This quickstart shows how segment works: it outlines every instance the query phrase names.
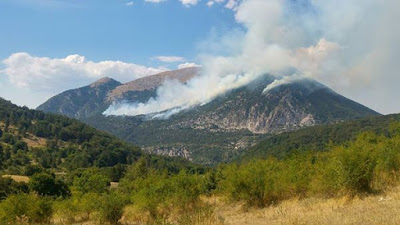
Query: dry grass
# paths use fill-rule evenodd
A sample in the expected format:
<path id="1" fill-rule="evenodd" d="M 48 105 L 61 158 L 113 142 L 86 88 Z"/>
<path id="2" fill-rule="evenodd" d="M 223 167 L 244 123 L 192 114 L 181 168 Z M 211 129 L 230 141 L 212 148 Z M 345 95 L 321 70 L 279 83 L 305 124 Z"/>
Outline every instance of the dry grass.
<path id="1" fill-rule="evenodd" d="M 253 224 L 251 225 L 272 224 L 312 224 L 325 225 L 338 224 L 342 225 L 349 224 L 376 225 L 381 224 L 400 224 L 400 187 L 383 195 L 371 196 L 360 199 L 360 198 L 351 199 L 347 198 L 335 199 L 327 199 L 309 198 L 301 200 L 293 200 L 285 201 L 276 206 L 263 209 L 250 209 L 246 212 L 243 207 L 239 205 L 223 204 L 218 204 L 215 213 L 224 218 L 225 224 L 232 225 Z"/>
<path id="2" fill-rule="evenodd" d="M 44 147 L 46 146 L 46 142 L 47 142 L 45 138 L 42 138 L 34 136 L 29 134 L 29 136 L 25 138 L 26 137 L 22 138 L 22 141 L 26 142 L 29 148 L 36 147 L 34 148 L 39 147 Z"/>
<path id="3" fill-rule="evenodd" d="M 113 189 L 117 189 L 119 185 L 119 182 L 110 182 L 110 188 Z"/>
<path id="4" fill-rule="evenodd" d="M 210 209 L 215 208 L 214 212 L 203 209 L 199 212 L 188 212 L 189 218 L 185 213 L 184 220 L 180 219 L 180 222 L 173 220 L 165 224 L 198 225 L 243 225 L 247 224 L 252 225 L 298 225 L 303 224 L 328 225 L 345 225 L 349 224 L 356 225 L 379 225 L 383 224 L 391 225 L 400 224 L 400 187 L 399 187 L 385 194 L 352 199 L 348 198 L 332 199 L 310 198 L 300 200 L 296 199 L 285 201 L 278 205 L 262 209 L 251 209 L 245 210 L 242 204 L 228 204 L 223 202 L 220 198 L 214 197 L 202 198 L 204 203 L 211 205 Z M 161 222 L 151 223 L 147 222 L 148 216 L 137 211 L 134 206 L 130 205 L 125 208 L 124 217 L 119 221 L 124 225 L 162 224 Z M 88 222 L 74 223 L 89 225 L 96 224 L 93 220 Z"/>
<path id="5" fill-rule="evenodd" d="M 6 178 L 10 178 L 17 182 L 21 182 L 28 183 L 30 178 L 28 176 L 12 175 L 4 175 L 1 177 Z"/>

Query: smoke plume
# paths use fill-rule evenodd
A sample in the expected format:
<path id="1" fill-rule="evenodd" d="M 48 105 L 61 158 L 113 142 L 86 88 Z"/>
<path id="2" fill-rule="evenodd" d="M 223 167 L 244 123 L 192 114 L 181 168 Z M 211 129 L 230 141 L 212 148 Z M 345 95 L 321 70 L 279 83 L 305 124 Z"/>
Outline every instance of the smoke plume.
<path id="1" fill-rule="evenodd" d="M 393 79 L 398 85 L 400 78 L 396 75 L 400 66 L 395 60 L 399 50 L 400 31 L 393 24 L 400 19 L 400 0 L 337 0 L 333 1 L 321 0 L 244 0 L 239 2 L 234 12 L 237 23 L 245 28 L 240 31 L 233 31 L 202 45 L 206 49 L 217 46 L 223 46 L 226 48 L 219 54 L 203 51 L 198 54 L 203 68 L 201 74 L 185 84 L 172 81 L 167 82 L 157 90 L 157 96 L 145 103 L 129 104 L 115 104 L 106 111 L 105 115 L 149 115 L 154 118 L 166 118 L 173 114 L 197 105 L 205 104 L 224 93 L 247 84 L 262 75 L 267 74 L 275 75 L 278 79 L 266 88 L 264 93 L 278 86 L 297 79 L 306 77 L 315 79 L 331 87 L 337 91 L 363 103 L 368 103 L 373 108 L 388 112 L 394 109 L 378 105 L 380 101 L 369 102 L 372 94 L 376 98 L 385 97 L 379 94 L 380 87 L 393 86 Z M 393 88 L 386 95 L 399 95 L 397 88 Z M 301 73 L 286 74 L 289 68 L 295 68 Z M 385 101 L 397 101 L 395 97 Z"/>

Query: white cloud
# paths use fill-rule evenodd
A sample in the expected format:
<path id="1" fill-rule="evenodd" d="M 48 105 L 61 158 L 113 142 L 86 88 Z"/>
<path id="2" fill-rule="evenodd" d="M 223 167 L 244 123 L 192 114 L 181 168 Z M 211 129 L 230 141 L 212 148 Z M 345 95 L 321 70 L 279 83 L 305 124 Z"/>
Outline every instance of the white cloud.
<path id="1" fill-rule="evenodd" d="M 132 1 L 130 2 L 125 3 L 126 6 L 133 6 L 134 4 Z"/>
<path id="2" fill-rule="evenodd" d="M 239 4 L 239 1 L 237 0 L 228 0 L 228 1 L 225 5 L 226 8 L 231 9 L 235 11 L 236 11 Z"/>
<path id="3" fill-rule="evenodd" d="M 188 7 L 197 5 L 200 0 L 179 0 L 184 6 Z"/>
<path id="4" fill-rule="evenodd" d="M 153 58 L 162 62 L 169 63 L 181 62 L 185 60 L 183 57 L 175 56 L 157 56 Z"/>
<path id="5" fill-rule="evenodd" d="M 181 69 L 191 67 L 199 67 L 201 66 L 195 63 L 191 63 L 187 62 L 186 63 L 180 64 L 178 65 L 178 69 Z"/>
<path id="6" fill-rule="evenodd" d="M 206 5 L 210 7 L 217 3 L 223 3 L 227 0 L 211 0 L 207 2 Z"/>
<path id="7" fill-rule="evenodd" d="M 158 73 L 163 69 L 145 67 L 140 65 L 118 61 L 105 61 L 95 62 L 87 60 L 84 56 L 76 55 L 70 55 L 64 58 L 58 58 L 36 57 L 26 53 L 21 52 L 19 53 L 14 53 L 2 62 L 5 68 L 0 71 L 0 75 L 7 77 L 9 83 L 15 87 L 25 89 L 34 90 L 47 93 L 47 97 L 53 95 L 65 90 L 79 87 L 92 82 L 100 78 L 107 76 L 122 82 L 130 81 L 142 77 Z"/>
<path id="8" fill-rule="evenodd" d="M 145 2 L 155 3 L 159 3 L 167 1 L 165 0 L 145 0 Z"/>

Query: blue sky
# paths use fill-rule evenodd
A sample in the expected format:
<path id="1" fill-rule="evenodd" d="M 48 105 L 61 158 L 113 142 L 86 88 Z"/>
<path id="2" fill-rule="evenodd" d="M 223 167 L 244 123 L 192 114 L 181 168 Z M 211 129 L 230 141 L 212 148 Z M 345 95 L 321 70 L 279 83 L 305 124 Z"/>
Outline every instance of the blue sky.
<path id="1" fill-rule="evenodd" d="M 207 37 L 212 29 L 223 30 L 237 26 L 232 10 L 226 9 L 223 5 L 208 7 L 205 2 L 201 2 L 196 6 L 187 7 L 177 0 L 173 0 L 157 3 L 146 2 L 142 0 L 125 1 L 121 0 L 88 0 L 84 1 L 72 0 L 1 0 L 0 5 L 0 19 L 3 32 L 0 33 L 0 58 L 3 59 L 16 52 L 27 52 L 32 55 L 59 58 L 72 54 L 80 54 L 93 61 L 110 60 L 118 60 L 148 65 L 158 64 L 151 58 L 160 55 L 174 55 L 184 57 L 188 60 L 195 60 L 197 44 Z"/>

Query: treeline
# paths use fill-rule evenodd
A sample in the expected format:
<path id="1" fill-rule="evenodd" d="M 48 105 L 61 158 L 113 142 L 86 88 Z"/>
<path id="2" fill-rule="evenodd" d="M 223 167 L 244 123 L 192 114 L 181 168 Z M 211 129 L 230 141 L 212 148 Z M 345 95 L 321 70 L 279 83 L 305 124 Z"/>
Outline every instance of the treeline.
<path id="1" fill-rule="evenodd" d="M 201 200 L 201 196 L 216 196 L 231 202 L 243 202 L 248 207 L 265 207 L 279 203 L 284 200 L 294 198 L 316 197 L 327 198 L 345 196 L 360 196 L 382 192 L 399 184 L 400 162 L 400 124 L 392 124 L 385 135 L 371 132 L 362 133 L 353 141 L 338 145 L 330 144 L 325 152 L 305 151 L 294 152 L 283 159 L 270 158 L 263 160 L 255 160 L 242 164 L 219 165 L 218 169 L 200 172 L 184 169 L 177 173 L 153 169 L 146 158 L 142 158 L 135 164 L 128 167 L 117 187 L 113 188 L 109 187 L 110 178 L 99 169 L 82 170 L 61 182 L 55 176 L 47 175 L 42 172 L 33 175 L 27 187 L 15 184 L 15 190 L 7 192 L 5 199 L 0 204 L 0 222 L 11 224 L 23 219 L 33 222 L 50 222 L 61 221 L 65 224 L 87 221 L 116 224 L 120 222 L 151 224 L 217 224 L 221 222 L 213 213 L 213 206 Z M 58 191 L 41 190 L 49 183 L 54 187 L 58 187 Z"/>
<path id="2" fill-rule="evenodd" d="M 282 159 L 293 151 L 308 151 L 312 150 L 319 151 L 327 151 L 330 142 L 336 145 L 340 145 L 350 141 L 354 141 L 360 133 L 367 132 L 372 132 L 377 134 L 388 135 L 390 124 L 400 122 L 400 114 L 393 114 L 393 115 L 370 117 L 328 125 L 319 125 L 306 128 L 295 131 L 282 133 L 277 135 L 269 135 L 257 144 L 249 149 L 243 152 L 237 161 L 245 162 L 257 158 L 267 159 L 268 157 L 273 156 Z"/>

